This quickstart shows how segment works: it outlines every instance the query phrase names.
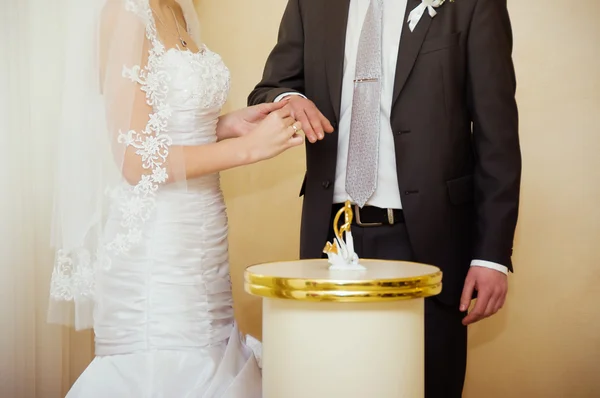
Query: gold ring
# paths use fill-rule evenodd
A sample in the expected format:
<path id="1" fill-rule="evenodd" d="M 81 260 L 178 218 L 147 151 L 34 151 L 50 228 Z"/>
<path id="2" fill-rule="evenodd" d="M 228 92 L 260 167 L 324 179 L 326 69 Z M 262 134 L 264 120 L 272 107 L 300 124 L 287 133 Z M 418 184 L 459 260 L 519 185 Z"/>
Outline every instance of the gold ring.
<path id="1" fill-rule="evenodd" d="M 295 123 L 293 124 L 292 125 L 293 130 L 294 128 L 295 133 L 298 133 L 299 130 Z"/>

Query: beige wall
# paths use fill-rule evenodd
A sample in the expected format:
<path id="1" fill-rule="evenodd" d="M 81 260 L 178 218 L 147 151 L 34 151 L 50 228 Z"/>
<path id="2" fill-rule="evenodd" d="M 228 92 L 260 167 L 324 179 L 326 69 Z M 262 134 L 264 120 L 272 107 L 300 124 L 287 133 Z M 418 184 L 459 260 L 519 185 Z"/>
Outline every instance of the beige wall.
<path id="1" fill-rule="evenodd" d="M 496 317 L 470 328 L 469 364 L 465 398 L 517 397 L 600 397 L 600 305 L 597 297 L 600 289 L 600 160 L 596 153 L 600 148 L 600 29 L 600 3 L 592 0 L 572 1 L 510 0 L 509 4 L 513 22 L 524 163 L 522 209 L 515 251 L 516 273 L 510 277 L 509 299 L 505 309 Z M 242 268 L 258 262 L 296 258 L 298 249 L 300 202 L 297 195 L 304 167 L 303 149 L 297 149 L 269 162 L 222 174 L 229 210 L 231 229 L 231 254 L 237 315 L 243 330 L 260 335 L 260 302 L 242 293 Z M 246 96 L 260 77 L 265 59 L 274 42 L 285 0 L 200 0 L 198 4 L 205 42 L 222 55 L 232 71 L 233 88 L 228 110 L 245 106 Z"/>

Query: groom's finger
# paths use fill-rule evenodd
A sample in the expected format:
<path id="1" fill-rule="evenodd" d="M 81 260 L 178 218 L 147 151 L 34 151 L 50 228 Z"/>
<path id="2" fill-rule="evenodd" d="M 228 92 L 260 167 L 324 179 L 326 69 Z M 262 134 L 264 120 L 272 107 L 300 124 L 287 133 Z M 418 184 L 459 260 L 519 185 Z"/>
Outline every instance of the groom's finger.
<path id="1" fill-rule="evenodd" d="M 295 147 L 304 143 L 304 136 L 300 134 L 294 134 L 287 142 L 287 148 Z"/>
<path id="2" fill-rule="evenodd" d="M 290 126 L 289 124 L 287 132 L 289 135 L 289 137 L 293 137 L 302 133 L 302 126 L 300 122 L 294 120 L 294 121 Z"/>
<path id="3" fill-rule="evenodd" d="M 312 129 L 316 135 L 319 140 L 324 138 L 324 131 L 321 120 L 320 116 L 320 112 L 314 107 L 306 107 L 305 111 L 309 119 Z"/>
<path id="4" fill-rule="evenodd" d="M 331 133 L 335 130 L 334 129 L 331 123 L 323 114 L 319 112 L 322 124 L 323 127 L 325 132 L 330 133 Z"/>
<path id="5" fill-rule="evenodd" d="M 309 141 L 309 142 L 313 143 L 317 141 L 317 136 L 312 127 L 309 119 L 303 107 L 299 112 L 295 112 L 295 116 L 298 121 L 302 124 L 304 131 L 305 135 Z"/>

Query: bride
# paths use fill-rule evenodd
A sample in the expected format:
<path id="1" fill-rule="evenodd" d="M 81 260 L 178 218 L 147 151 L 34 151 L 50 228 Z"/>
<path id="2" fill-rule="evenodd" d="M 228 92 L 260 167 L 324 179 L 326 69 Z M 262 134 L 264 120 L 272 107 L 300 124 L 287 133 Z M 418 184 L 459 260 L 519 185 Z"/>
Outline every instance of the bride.
<path id="1" fill-rule="evenodd" d="M 94 328 L 96 357 L 67 394 L 68 398 L 147 397 L 259 398 L 261 394 L 261 375 L 257 360 L 260 347 L 256 340 L 239 336 L 234 320 L 228 262 L 226 209 L 219 183 L 219 171 L 274 157 L 287 149 L 302 144 L 301 127 L 279 103 L 247 108 L 219 117 L 229 89 L 229 72 L 220 57 L 200 42 L 198 21 L 191 0 L 73 0 L 67 10 L 66 68 L 57 185 L 54 232 L 57 253 L 51 286 L 50 321 L 62 323 L 74 322 L 76 329 Z"/>

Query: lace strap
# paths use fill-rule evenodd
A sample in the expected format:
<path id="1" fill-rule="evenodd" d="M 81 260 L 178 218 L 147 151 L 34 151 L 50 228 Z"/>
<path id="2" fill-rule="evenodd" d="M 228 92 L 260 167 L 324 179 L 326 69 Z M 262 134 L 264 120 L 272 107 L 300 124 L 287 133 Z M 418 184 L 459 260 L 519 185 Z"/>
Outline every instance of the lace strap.
<path id="1" fill-rule="evenodd" d="M 167 170 L 167 160 L 172 142 L 167 129 L 171 111 L 166 101 L 168 90 L 167 82 L 170 78 L 160 71 L 160 66 L 165 49 L 159 40 L 157 34 L 156 26 L 148 0 L 127 0 L 127 8 L 144 20 L 146 31 L 146 36 L 151 46 L 148 55 L 147 65 L 123 65 L 123 77 L 139 84 L 142 91 L 146 93 L 147 104 L 152 107 L 153 111 L 148 117 L 147 126 L 141 131 L 132 130 L 119 132 L 118 141 L 126 146 L 135 148 L 136 152 L 142 159 L 142 166 L 148 171 L 132 189 L 126 189 L 119 187 L 110 194 L 117 202 L 125 205 L 120 206 L 123 221 L 121 230 L 112 241 L 107 243 L 106 249 L 114 254 L 120 254 L 128 251 L 141 240 L 141 232 L 143 224 L 148 220 L 155 206 L 155 201 L 154 197 L 160 185 L 166 183 L 169 178 Z"/>

